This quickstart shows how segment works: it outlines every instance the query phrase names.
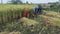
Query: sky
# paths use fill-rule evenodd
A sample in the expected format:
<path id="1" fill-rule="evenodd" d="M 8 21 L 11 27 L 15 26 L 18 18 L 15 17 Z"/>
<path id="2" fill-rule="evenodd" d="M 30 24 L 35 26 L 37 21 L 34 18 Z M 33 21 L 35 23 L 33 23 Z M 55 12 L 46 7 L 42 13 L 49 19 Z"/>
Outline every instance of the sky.
<path id="1" fill-rule="evenodd" d="M 54 2 L 59 1 L 57 0 L 22 0 L 23 4 L 24 3 L 27 1 L 30 3 L 32 2 L 33 3 L 43 3 Z M 3 0 L 3 3 L 6 3 L 11 0 Z M 0 0 L 0 4 L 1 2 L 1 0 Z"/>

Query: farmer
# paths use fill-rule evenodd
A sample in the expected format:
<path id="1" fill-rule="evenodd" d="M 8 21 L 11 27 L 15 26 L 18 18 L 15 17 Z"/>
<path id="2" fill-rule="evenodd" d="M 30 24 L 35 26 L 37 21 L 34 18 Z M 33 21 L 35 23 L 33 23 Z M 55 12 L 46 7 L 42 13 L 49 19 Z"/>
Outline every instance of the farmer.
<path id="1" fill-rule="evenodd" d="M 27 7 L 23 10 L 25 11 L 22 13 L 22 17 L 24 17 L 28 18 L 29 16 L 30 9 Z"/>
<path id="2" fill-rule="evenodd" d="M 34 6 L 33 10 L 34 12 L 34 16 L 37 17 L 38 11 L 38 6 L 36 6 L 38 5 Z"/>
<path id="3" fill-rule="evenodd" d="M 42 14 L 43 10 L 42 12 L 43 9 L 41 5 L 38 5 L 38 14 Z"/>

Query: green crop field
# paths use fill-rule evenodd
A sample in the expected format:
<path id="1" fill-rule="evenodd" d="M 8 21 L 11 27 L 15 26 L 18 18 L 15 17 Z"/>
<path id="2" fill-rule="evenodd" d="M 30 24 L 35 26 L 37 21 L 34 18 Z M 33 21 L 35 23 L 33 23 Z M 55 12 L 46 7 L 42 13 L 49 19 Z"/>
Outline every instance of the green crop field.
<path id="1" fill-rule="evenodd" d="M 0 5 L 0 11 L 12 10 L 23 9 L 26 7 L 29 7 L 30 9 L 33 8 L 34 5 L 26 5 L 28 4 L 24 5 L 14 5 L 10 4 L 12 5 Z"/>
<path id="2" fill-rule="evenodd" d="M 0 34 L 60 34 L 60 14 L 54 11 L 49 11 L 43 10 L 43 14 L 39 15 L 38 16 L 33 18 L 34 17 L 27 18 L 23 17 L 23 18 L 19 18 L 18 20 L 18 16 L 20 16 L 21 17 L 21 14 L 24 10 L 24 8 L 28 7 L 32 10 L 30 10 L 32 13 L 33 10 L 31 9 L 35 6 L 33 5 L 26 5 L 28 4 L 24 5 L 11 5 L 13 4 L 9 5 L 5 4 L 7 5 L 0 5 L 0 31 L 1 33 Z"/>

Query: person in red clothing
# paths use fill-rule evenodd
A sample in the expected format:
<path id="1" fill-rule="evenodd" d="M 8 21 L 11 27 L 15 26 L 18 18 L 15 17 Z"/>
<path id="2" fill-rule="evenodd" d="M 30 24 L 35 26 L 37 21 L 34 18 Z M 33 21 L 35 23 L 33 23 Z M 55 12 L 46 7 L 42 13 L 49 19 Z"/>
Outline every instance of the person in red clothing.
<path id="1" fill-rule="evenodd" d="M 24 17 L 28 18 L 29 16 L 30 9 L 28 7 L 26 8 L 25 8 L 23 13 L 22 16 L 23 17 Z"/>

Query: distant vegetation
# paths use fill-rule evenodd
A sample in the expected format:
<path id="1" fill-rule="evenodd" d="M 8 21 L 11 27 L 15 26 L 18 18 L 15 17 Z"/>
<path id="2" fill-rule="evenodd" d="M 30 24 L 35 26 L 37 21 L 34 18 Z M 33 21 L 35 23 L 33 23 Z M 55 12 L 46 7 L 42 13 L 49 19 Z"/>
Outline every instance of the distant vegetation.
<path id="1" fill-rule="evenodd" d="M 11 0 L 10 3 L 11 4 L 22 4 L 24 3 L 20 0 Z"/>
<path id="2" fill-rule="evenodd" d="M 45 8 L 45 10 L 49 10 L 58 12 L 59 11 L 60 13 L 60 3 L 58 2 L 54 3 L 52 3 L 52 5 L 48 6 L 51 8 L 46 7 L 48 8 Z"/>

